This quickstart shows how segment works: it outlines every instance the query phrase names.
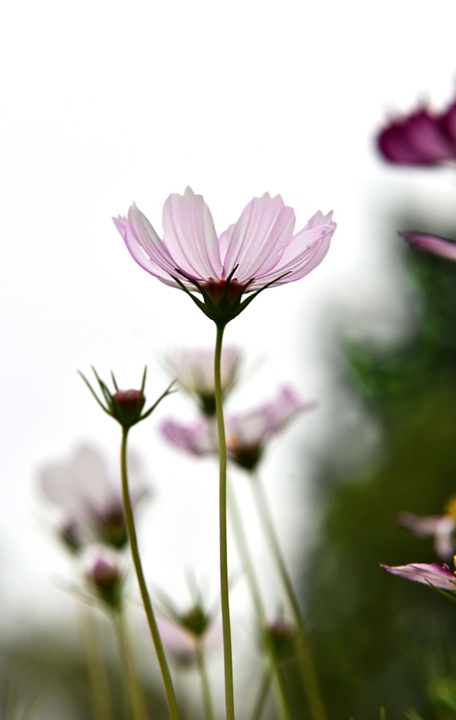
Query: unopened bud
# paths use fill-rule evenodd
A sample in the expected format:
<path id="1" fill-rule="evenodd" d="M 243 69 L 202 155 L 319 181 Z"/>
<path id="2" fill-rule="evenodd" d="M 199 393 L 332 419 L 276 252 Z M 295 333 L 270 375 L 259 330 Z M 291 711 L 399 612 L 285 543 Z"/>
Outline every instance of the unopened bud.
<path id="1" fill-rule="evenodd" d="M 105 552 L 98 552 L 92 559 L 86 574 L 87 579 L 101 599 L 113 608 L 119 609 L 121 601 L 122 577 L 118 566 L 114 557 Z"/>
<path id="2" fill-rule="evenodd" d="M 117 390 L 112 396 L 113 401 L 125 420 L 130 420 L 139 415 L 144 406 L 146 398 L 140 390 L 130 389 L 132 390 Z"/>
<path id="3" fill-rule="evenodd" d="M 293 657 L 296 652 L 298 636 L 296 628 L 281 617 L 264 627 L 264 634 L 265 640 L 270 646 L 275 658 L 278 663 L 283 662 Z"/>

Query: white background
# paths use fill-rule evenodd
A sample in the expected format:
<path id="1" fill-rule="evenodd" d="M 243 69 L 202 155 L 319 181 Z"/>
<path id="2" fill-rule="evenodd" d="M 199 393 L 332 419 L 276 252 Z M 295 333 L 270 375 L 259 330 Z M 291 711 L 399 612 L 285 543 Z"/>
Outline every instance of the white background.
<path id="1" fill-rule="evenodd" d="M 232 400 L 233 407 L 247 407 L 272 396 L 279 382 L 291 382 L 304 397 L 320 399 L 319 411 L 297 421 L 283 440 L 274 444 L 264 473 L 289 561 L 301 551 L 310 510 L 302 484 L 302 448 L 314 452 L 330 439 L 326 421 L 333 416 L 330 369 L 323 364 L 322 339 L 342 313 L 348 331 L 383 337 L 400 333 L 404 320 L 413 314 L 413 297 L 404 279 L 397 249 L 402 241 L 385 234 L 384 213 L 390 202 L 419 202 L 430 229 L 454 212 L 454 189 L 449 171 L 412 171 L 384 166 L 374 150 L 373 135 L 395 107 L 406 111 L 428 96 L 438 108 L 452 99 L 456 74 L 454 55 L 454 1 L 385 0 L 374 5 L 356 0 L 307 2 L 254 0 L 167 2 L 81 0 L 77 3 L 19 0 L 3 7 L 0 24 L 2 249 L 0 267 L 2 361 L 0 550 L 1 622 L 20 634 L 58 610 L 73 610 L 53 579 L 67 572 L 65 557 L 55 545 L 35 483 L 38 467 L 69 456 L 79 442 L 89 439 L 115 460 L 119 433 L 116 425 L 98 410 L 75 371 L 94 365 L 104 377 L 114 368 L 123 387 L 136 386 L 145 363 L 151 368 L 147 395 L 152 400 L 169 382 L 160 362 L 170 346 L 213 344 L 214 327 L 183 294 L 160 283 L 134 264 L 111 220 L 135 201 L 160 233 L 162 204 L 170 192 L 182 192 L 187 184 L 207 199 L 219 232 L 236 220 L 248 200 L 268 190 L 295 208 L 299 229 L 316 210 L 333 211 L 338 225 L 328 257 L 312 275 L 296 283 L 263 293 L 227 330 L 227 341 L 244 345 L 248 367 L 263 366 Z M 183 567 L 193 567 L 203 583 L 209 580 L 211 598 L 217 593 L 216 475 L 210 460 L 197 464 L 161 445 L 156 431 L 160 418 L 192 410 L 176 395 L 147 423 L 133 433 L 133 443 L 142 454 L 155 489 L 155 500 L 141 520 L 147 574 L 185 604 Z M 244 478 L 239 476 L 238 487 L 249 510 Z M 275 610 L 278 597 L 270 590 L 269 610 Z M 258 558 L 265 554 L 260 539 L 255 540 Z M 344 423 L 359 422 L 339 409 Z"/>

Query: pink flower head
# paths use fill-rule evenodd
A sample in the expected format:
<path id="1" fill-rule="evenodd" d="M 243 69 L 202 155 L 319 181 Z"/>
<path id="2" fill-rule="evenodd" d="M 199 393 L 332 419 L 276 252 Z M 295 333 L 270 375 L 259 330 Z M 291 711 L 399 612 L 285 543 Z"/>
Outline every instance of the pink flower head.
<path id="1" fill-rule="evenodd" d="M 261 458 L 266 442 L 286 425 L 296 414 L 315 408 L 315 401 L 302 401 L 290 387 L 282 387 L 275 399 L 252 411 L 235 415 L 228 415 L 225 421 L 227 450 L 230 457 L 236 464 L 250 471 L 254 469 Z M 217 453 L 218 449 L 217 432 L 215 424 L 210 418 L 201 417 L 191 422 L 183 422 L 169 419 L 163 422 L 160 429 L 161 434 L 170 444 L 195 456 L 200 456 Z"/>
<path id="2" fill-rule="evenodd" d="M 426 108 L 420 109 L 405 117 L 394 120 L 379 133 L 377 140 L 379 150 L 388 161 L 399 164 L 429 166 L 456 159 L 456 102 L 453 102 L 443 113 L 432 113 Z"/>
<path id="3" fill-rule="evenodd" d="M 278 391 L 276 398 L 252 411 L 228 417 L 226 423 L 227 447 L 228 452 L 233 461 L 240 466 L 247 470 L 253 470 L 261 458 L 266 442 L 300 412 L 311 410 L 316 406 L 314 401 L 302 401 L 290 387 L 284 387 Z"/>
<path id="4" fill-rule="evenodd" d="M 78 550 L 85 544 L 98 540 L 117 548 L 123 547 L 128 540 L 122 500 L 120 480 L 114 481 L 107 473 L 103 460 L 96 450 L 88 446 L 80 446 L 69 461 L 48 465 L 39 473 L 39 480 L 42 492 L 46 498 L 57 509 L 60 538 L 73 550 Z M 129 456 L 129 477 L 132 502 L 135 508 L 150 492 L 143 482 L 140 467 L 134 456 Z"/>
<path id="5" fill-rule="evenodd" d="M 293 235 L 295 216 L 292 208 L 285 206 L 280 196 L 271 197 L 267 192 L 260 198 L 254 198 L 244 209 L 238 221 L 218 236 L 209 209 L 201 195 L 195 195 L 188 186 L 183 196 L 171 194 L 165 203 L 163 210 L 163 241 L 158 235 L 148 220 L 135 205 L 131 206 L 127 217 L 118 217 L 114 221 L 132 256 L 141 267 L 166 284 L 186 290 L 204 313 L 222 327 L 239 314 L 262 289 L 300 279 L 310 272 L 322 261 L 328 250 L 331 238 L 336 226 L 332 219 L 332 212 L 325 216 L 320 212 L 316 213 L 302 230 Z M 249 298 L 242 300 L 244 293 L 255 293 Z M 203 302 L 192 293 L 201 293 Z"/>
<path id="6" fill-rule="evenodd" d="M 168 355 L 168 362 L 170 371 L 186 391 L 197 399 L 201 410 L 206 416 L 214 416 L 216 411 L 215 400 L 214 371 L 214 350 L 203 348 L 192 349 L 184 348 L 173 352 Z M 231 346 L 225 346 L 222 351 L 221 366 L 221 377 L 222 391 L 224 398 L 234 386 L 238 380 L 241 352 L 238 348 Z"/>
<path id="7" fill-rule="evenodd" d="M 413 231 L 403 232 L 402 234 L 411 245 L 440 256 L 451 260 L 456 261 L 456 242 L 448 239 L 432 235 L 419 233 Z"/>
<path id="8" fill-rule="evenodd" d="M 452 573 L 447 565 L 440 566 L 434 563 L 430 564 L 418 563 L 399 566 L 394 566 L 380 565 L 385 571 L 396 576 L 416 582 L 430 585 L 445 590 L 456 592 L 456 576 Z"/>

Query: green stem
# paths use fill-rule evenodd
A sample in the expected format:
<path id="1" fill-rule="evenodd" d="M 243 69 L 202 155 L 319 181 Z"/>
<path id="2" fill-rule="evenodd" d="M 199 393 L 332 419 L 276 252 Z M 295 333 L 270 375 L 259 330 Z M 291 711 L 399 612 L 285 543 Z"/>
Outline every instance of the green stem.
<path id="1" fill-rule="evenodd" d="M 265 708 L 270 688 L 270 677 L 268 673 L 265 673 L 264 677 L 261 684 L 260 689 L 257 700 L 255 704 L 254 711 L 252 715 L 252 720 L 260 720 L 263 715 Z"/>
<path id="2" fill-rule="evenodd" d="M 142 690 L 137 671 L 133 648 L 132 648 L 123 610 L 122 608 L 113 612 L 113 622 L 115 627 L 119 648 L 124 680 L 126 688 L 126 695 L 128 699 L 126 704 L 131 710 L 131 716 L 132 720 L 147 720 L 147 715 Z M 127 709 L 126 717 L 130 718 L 130 713 Z"/>
<path id="3" fill-rule="evenodd" d="M 112 720 L 112 712 L 110 702 L 110 693 L 107 678 L 99 644 L 99 638 L 97 625 L 92 608 L 82 605 L 79 611 L 79 620 L 82 642 L 86 658 L 90 693 L 90 701 L 94 720 Z"/>
<path id="4" fill-rule="evenodd" d="M 170 716 L 171 720 L 179 720 L 179 716 L 174 689 L 168 664 L 166 658 L 145 579 L 141 562 L 128 483 L 127 460 L 127 447 L 128 429 L 124 428 L 122 433 L 121 456 L 121 466 L 122 492 L 125 515 L 132 557 L 143 604 L 150 630 L 158 661 L 162 677 Z"/>
<path id="5" fill-rule="evenodd" d="M 223 412 L 223 400 L 221 378 L 221 358 L 224 327 L 217 325 L 217 330 L 214 361 L 214 383 L 219 451 L 219 511 L 220 533 L 220 578 L 224 660 L 225 694 L 226 720 L 234 720 L 235 716 L 234 709 L 234 694 L 233 671 L 229 597 L 228 566 L 227 539 L 227 455 L 225 431 Z"/>
<path id="6" fill-rule="evenodd" d="M 205 651 L 204 646 L 200 638 L 195 638 L 195 650 L 196 660 L 201 682 L 203 701 L 205 710 L 206 720 L 215 720 L 215 715 L 212 698 L 206 664 L 205 657 Z"/>
<path id="7" fill-rule="evenodd" d="M 260 637 L 264 638 L 264 649 L 268 657 L 269 671 L 270 678 L 273 682 L 274 695 L 277 710 L 280 720 L 291 720 L 291 714 L 285 689 L 271 643 L 263 634 L 267 621 L 266 615 L 254 567 L 248 546 L 234 490 L 228 482 L 228 506 L 231 523 L 240 558 L 245 571 L 256 614 Z"/>
<path id="8" fill-rule="evenodd" d="M 314 720 L 326 720 L 326 714 L 313 663 L 304 622 L 297 598 L 277 539 L 272 518 L 264 491 L 259 477 L 252 476 L 252 485 L 259 515 L 263 525 L 264 531 L 269 543 L 290 604 L 299 633 L 300 639 L 298 650 L 298 660 L 311 714 Z"/>

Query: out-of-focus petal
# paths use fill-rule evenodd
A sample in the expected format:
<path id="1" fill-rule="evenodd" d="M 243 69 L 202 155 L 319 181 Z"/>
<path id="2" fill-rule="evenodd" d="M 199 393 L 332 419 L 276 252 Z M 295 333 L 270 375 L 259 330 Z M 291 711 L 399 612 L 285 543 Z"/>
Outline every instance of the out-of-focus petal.
<path id="1" fill-rule="evenodd" d="M 419 537 L 435 536 L 435 549 L 440 558 L 447 560 L 452 558 L 454 554 L 453 534 L 456 527 L 456 518 L 448 515 L 420 517 L 408 512 L 399 513 L 398 520 L 399 524 Z"/>
<path id="2" fill-rule="evenodd" d="M 163 422 L 160 427 L 160 432 L 163 438 L 172 445 L 191 454 L 198 456 L 209 454 L 217 451 L 216 428 L 211 426 L 206 419 L 201 418 L 193 422 L 185 423 L 170 419 Z"/>
<path id="3" fill-rule="evenodd" d="M 402 233 L 411 245 L 448 259 L 455 261 L 456 259 L 456 242 L 450 240 L 442 237 L 410 231 Z"/>
<path id="4" fill-rule="evenodd" d="M 413 581 L 434 586 L 441 589 L 456 592 L 456 576 L 451 572 L 447 566 L 442 566 L 433 563 L 429 564 L 418 563 L 416 564 L 409 564 L 401 566 L 389 566 L 382 564 L 379 565 L 389 573 L 402 578 Z"/>

